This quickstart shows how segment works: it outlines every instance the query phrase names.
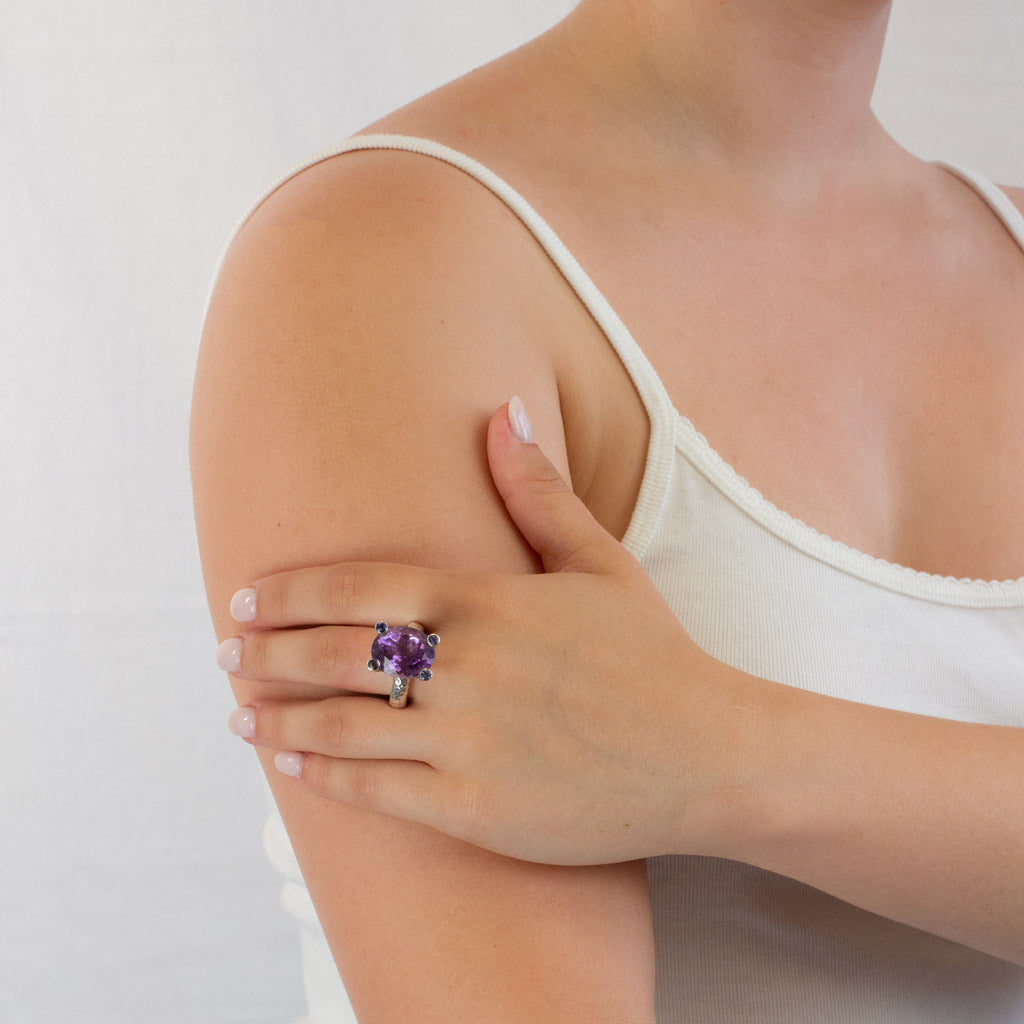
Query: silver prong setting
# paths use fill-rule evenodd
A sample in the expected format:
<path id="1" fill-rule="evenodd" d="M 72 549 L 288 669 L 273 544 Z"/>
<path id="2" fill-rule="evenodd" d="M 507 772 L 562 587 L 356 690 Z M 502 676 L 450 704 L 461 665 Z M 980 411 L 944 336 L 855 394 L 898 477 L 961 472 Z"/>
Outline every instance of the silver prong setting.
<path id="1" fill-rule="evenodd" d="M 440 642 L 439 634 L 430 632 L 420 622 L 409 622 L 405 627 L 394 627 L 382 620 L 375 624 L 377 638 L 373 641 L 367 666 L 369 670 L 383 673 L 392 678 L 390 701 L 391 707 L 404 708 L 409 698 L 409 690 L 413 679 L 428 681 L 435 676 L 430 666 L 435 657 L 434 650 Z"/>

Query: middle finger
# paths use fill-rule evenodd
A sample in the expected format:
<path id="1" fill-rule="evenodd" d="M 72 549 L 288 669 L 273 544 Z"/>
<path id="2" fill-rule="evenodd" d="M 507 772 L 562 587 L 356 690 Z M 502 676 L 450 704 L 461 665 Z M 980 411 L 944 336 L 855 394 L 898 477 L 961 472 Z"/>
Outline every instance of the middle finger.
<path id="1" fill-rule="evenodd" d="M 364 693 L 385 695 L 390 692 L 392 679 L 382 673 L 368 671 L 367 664 L 376 630 L 358 626 L 320 626 L 311 628 L 266 630 L 245 634 L 237 638 L 241 644 L 238 670 L 234 673 L 242 678 L 270 682 L 309 683 Z"/>

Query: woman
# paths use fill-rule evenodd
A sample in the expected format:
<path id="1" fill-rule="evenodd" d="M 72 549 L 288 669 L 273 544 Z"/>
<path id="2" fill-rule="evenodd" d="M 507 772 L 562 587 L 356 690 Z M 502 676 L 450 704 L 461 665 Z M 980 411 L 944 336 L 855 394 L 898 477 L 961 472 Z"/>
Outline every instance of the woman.
<path id="1" fill-rule="evenodd" d="M 868 108 L 890 6 L 881 0 L 586 0 L 542 38 L 374 124 L 350 152 L 313 164 L 267 198 L 233 241 L 210 308 L 197 380 L 193 454 L 200 539 L 216 627 L 240 706 L 231 727 L 258 747 L 335 961 L 361 1021 L 1024 1021 L 1020 678 L 1024 669 L 1024 417 L 1018 397 L 1024 384 L 1024 224 L 1004 194 L 912 157 L 885 135 Z M 377 620 L 439 634 L 432 680 L 417 679 L 388 707 L 394 679 L 365 669 Z"/>

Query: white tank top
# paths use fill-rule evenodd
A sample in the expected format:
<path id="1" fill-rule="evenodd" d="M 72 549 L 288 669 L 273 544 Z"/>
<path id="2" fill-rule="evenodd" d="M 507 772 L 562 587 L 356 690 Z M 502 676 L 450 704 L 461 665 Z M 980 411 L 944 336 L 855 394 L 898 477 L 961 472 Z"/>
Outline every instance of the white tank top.
<path id="1" fill-rule="evenodd" d="M 774 506 L 737 474 L 673 406 L 661 381 L 617 315 L 545 222 L 512 188 L 479 163 L 438 143 L 402 136 L 361 136 L 303 162 L 273 187 L 316 162 L 355 149 L 400 149 L 446 161 L 477 179 L 517 213 L 575 290 L 627 368 L 650 416 L 650 437 L 642 486 L 623 544 L 643 566 L 695 641 L 716 658 L 759 677 L 845 699 L 964 721 L 1024 726 L 1024 581 L 978 581 L 936 576 L 879 560 L 825 536 Z M 660 1024 L 1020 1024 L 1024 1021 L 1024 969 L 856 908 L 798 882 L 733 861 L 667 855 L 647 861 L 655 930 L 657 1019 Z M 264 834 L 269 855 L 287 876 L 283 900 L 300 924 L 309 1012 L 305 1024 L 342 1024 L 355 1020 L 281 823 L 275 812 Z M 957 167 L 944 165 L 977 189 L 1024 250 L 1024 218 L 995 186 Z"/>

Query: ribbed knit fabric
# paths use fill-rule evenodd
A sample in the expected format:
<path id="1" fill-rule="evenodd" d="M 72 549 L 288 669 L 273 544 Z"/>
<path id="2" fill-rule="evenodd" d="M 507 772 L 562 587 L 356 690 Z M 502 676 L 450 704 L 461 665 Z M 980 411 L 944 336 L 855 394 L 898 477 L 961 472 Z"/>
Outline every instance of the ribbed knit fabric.
<path id="1" fill-rule="evenodd" d="M 547 224 L 509 185 L 470 158 L 431 141 L 389 135 L 357 137 L 294 168 L 282 181 L 315 162 L 354 149 L 402 149 L 448 162 L 480 181 L 518 215 L 571 284 L 621 358 L 648 410 L 651 432 L 641 492 L 623 543 L 637 557 L 694 640 L 715 657 L 760 677 L 851 700 L 953 719 L 1024 726 L 1024 580 L 974 581 L 935 576 L 882 561 L 824 536 L 771 504 L 729 467 L 673 405 L 656 373 L 621 321 Z M 656 939 L 658 1023 L 663 1024 L 1018 1024 L 1024 1023 L 1024 969 L 862 911 L 800 883 L 734 862 L 673 855 L 648 861 Z M 268 824 L 268 851 L 287 874 L 286 903 L 301 923 L 311 1024 L 336 1024 L 353 1018 L 277 815 Z M 997 187 L 959 168 L 945 165 L 977 190 L 1024 249 L 1024 219 Z"/>

